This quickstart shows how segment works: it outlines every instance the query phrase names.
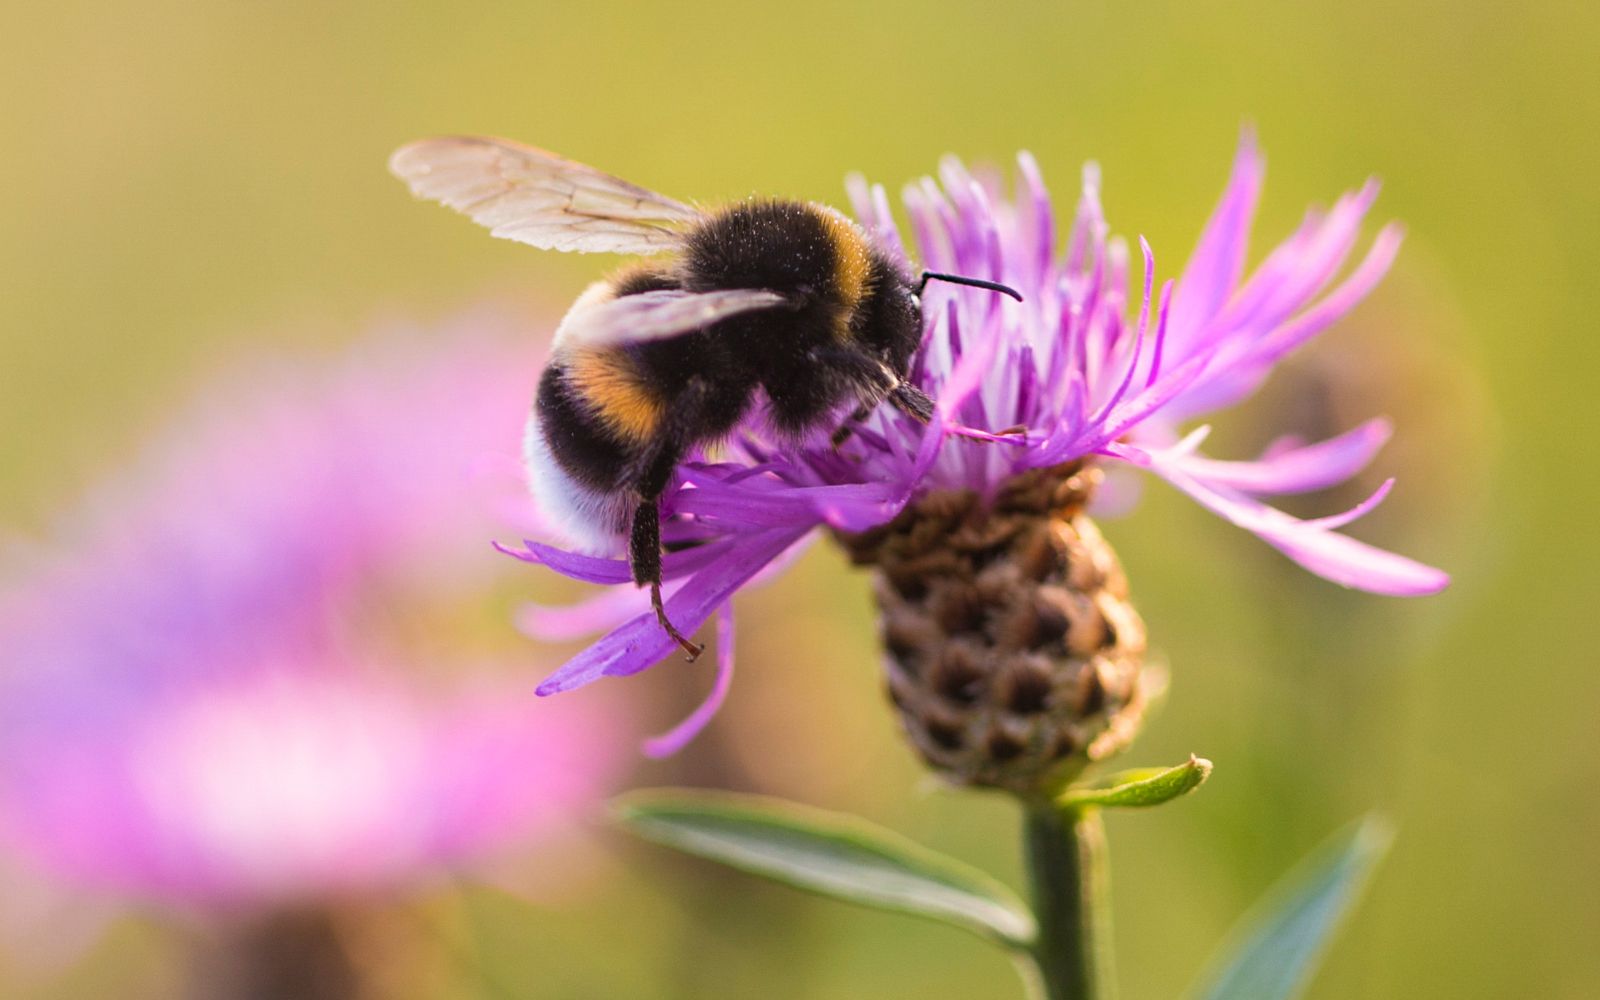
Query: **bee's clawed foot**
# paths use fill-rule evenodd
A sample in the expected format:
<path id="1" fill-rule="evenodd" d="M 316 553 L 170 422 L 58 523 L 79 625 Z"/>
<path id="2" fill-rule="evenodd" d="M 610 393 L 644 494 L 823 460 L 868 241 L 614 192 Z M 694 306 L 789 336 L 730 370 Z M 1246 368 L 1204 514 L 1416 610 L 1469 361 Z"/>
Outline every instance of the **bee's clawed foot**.
<path id="1" fill-rule="evenodd" d="M 704 651 L 706 647 L 683 636 L 667 622 L 666 626 L 671 636 L 685 653 L 685 662 L 694 663 Z"/>
<path id="2" fill-rule="evenodd" d="M 659 583 L 652 583 L 651 588 L 652 605 L 659 623 L 669 636 L 685 653 L 687 662 L 695 662 L 705 649 L 704 645 L 695 642 L 682 634 L 667 618 L 665 611 Z"/>

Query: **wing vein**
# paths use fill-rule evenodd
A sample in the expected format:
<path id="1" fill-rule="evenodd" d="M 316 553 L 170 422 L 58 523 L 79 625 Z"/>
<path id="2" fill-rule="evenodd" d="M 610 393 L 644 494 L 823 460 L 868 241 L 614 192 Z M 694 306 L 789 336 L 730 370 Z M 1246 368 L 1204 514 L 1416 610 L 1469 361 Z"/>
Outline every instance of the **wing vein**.
<path id="1" fill-rule="evenodd" d="M 489 137 L 442 137 L 422 140 L 399 149 L 390 159 L 390 170 L 407 184 L 415 195 L 443 203 L 491 230 L 491 234 L 546 249 L 627 254 L 658 254 L 680 248 L 683 230 L 700 219 L 699 211 L 683 203 L 535 147 Z"/>

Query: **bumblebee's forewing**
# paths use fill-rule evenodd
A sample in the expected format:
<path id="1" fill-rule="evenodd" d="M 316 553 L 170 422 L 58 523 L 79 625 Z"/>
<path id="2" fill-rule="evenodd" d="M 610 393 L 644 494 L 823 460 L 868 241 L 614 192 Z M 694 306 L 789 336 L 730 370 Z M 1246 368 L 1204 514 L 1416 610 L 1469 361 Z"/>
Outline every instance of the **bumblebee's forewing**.
<path id="1" fill-rule="evenodd" d="M 563 251 L 653 254 L 677 248 L 682 227 L 700 216 L 692 207 L 540 149 L 500 139 L 481 137 L 438 137 L 407 144 L 392 155 L 389 167 L 417 196 L 437 200 L 491 229 L 493 235 L 543 248 Z"/>
<path id="2" fill-rule="evenodd" d="M 675 289 L 644 292 L 589 304 L 580 301 L 564 318 L 556 334 L 557 346 L 603 346 L 666 339 L 700 330 L 723 319 L 743 313 L 776 307 L 789 300 L 775 292 L 756 289 L 737 289 L 702 292 L 689 292 Z"/>

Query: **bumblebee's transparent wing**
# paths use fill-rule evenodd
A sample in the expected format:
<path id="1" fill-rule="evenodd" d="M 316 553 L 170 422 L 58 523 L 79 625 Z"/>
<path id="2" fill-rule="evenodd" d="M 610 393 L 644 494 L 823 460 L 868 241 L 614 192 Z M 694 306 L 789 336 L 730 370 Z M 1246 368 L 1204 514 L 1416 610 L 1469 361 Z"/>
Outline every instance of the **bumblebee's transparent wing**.
<path id="1" fill-rule="evenodd" d="M 505 140 L 485 137 L 439 137 L 414 142 L 397 150 L 390 159 L 389 168 L 419 196 L 439 201 L 491 229 L 492 235 L 543 248 L 563 251 L 655 254 L 677 248 L 682 227 L 700 217 L 694 208 L 549 152 Z"/>
<path id="2" fill-rule="evenodd" d="M 666 339 L 696 331 L 734 315 L 783 305 L 789 300 L 781 294 L 760 289 L 739 289 L 693 292 L 672 289 L 651 291 L 598 301 L 590 294 L 583 296 L 568 313 L 556 331 L 556 346 L 603 346 Z"/>

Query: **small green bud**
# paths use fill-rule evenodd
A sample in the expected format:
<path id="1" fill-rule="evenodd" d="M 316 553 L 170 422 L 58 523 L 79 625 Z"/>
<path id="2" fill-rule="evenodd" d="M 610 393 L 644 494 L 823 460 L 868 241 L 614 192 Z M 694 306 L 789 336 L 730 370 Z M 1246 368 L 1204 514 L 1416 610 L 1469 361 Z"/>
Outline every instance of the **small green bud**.
<path id="1" fill-rule="evenodd" d="M 1056 801 L 1062 809 L 1075 810 L 1096 807 L 1129 808 L 1159 805 L 1188 794 L 1206 781 L 1213 769 L 1212 761 L 1192 755 L 1186 763 L 1170 768 L 1148 768 L 1122 771 L 1089 785 L 1072 787 L 1059 796 Z"/>

